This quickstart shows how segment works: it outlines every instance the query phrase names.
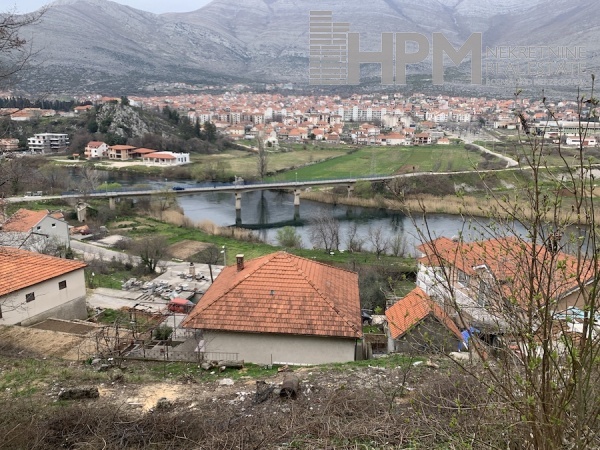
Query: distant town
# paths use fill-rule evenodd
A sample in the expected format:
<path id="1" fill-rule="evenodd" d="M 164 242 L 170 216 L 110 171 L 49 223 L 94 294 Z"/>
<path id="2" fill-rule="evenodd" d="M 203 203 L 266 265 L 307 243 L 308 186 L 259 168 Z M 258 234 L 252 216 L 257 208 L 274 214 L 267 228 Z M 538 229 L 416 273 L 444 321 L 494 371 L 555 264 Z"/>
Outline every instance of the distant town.
<path id="1" fill-rule="evenodd" d="M 459 138 L 472 127 L 515 130 L 524 126 L 543 131 L 545 138 L 556 138 L 560 135 L 564 145 L 579 145 L 579 119 L 576 102 L 568 101 L 545 103 L 540 100 L 516 99 L 493 99 L 482 97 L 464 97 L 388 94 L 357 94 L 344 98 L 340 96 L 300 96 L 277 94 L 226 93 L 221 95 L 211 94 L 128 98 L 130 105 L 149 110 L 173 109 L 194 123 L 213 123 L 220 134 L 234 141 L 253 139 L 260 135 L 268 147 L 278 147 L 280 143 L 316 141 L 334 144 L 347 143 L 380 146 L 450 144 L 450 137 Z M 189 155 L 159 152 L 152 149 L 116 146 L 104 148 L 100 143 L 90 142 L 82 155 L 88 159 L 103 158 L 118 160 L 138 159 L 148 163 L 183 164 L 189 162 Z M 118 98 L 93 95 L 76 98 L 77 105 L 70 111 L 36 108 L 0 108 L 0 116 L 9 116 L 12 122 L 27 122 L 37 118 L 60 117 L 75 117 L 85 113 L 95 106 L 110 102 L 119 102 Z M 40 133 L 28 138 L 27 149 L 30 153 L 41 154 L 53 153 L 65 150 L 69 145 L 69 135 L 62 133 Z M 11 152 L 21 150 L 18 139 L 4 136 L 0 141 L 0 151 Z M 584 146 L 597 146 L 595 130 L 600 128 L 592 123 L 592 133 L 587 133 Z"/>

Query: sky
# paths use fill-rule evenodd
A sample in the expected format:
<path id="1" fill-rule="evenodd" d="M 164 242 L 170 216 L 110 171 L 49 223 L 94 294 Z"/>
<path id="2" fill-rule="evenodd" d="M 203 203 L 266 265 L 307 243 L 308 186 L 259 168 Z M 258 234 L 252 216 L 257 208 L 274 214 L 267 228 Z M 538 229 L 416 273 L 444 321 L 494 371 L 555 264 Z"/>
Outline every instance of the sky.
<path id="1" fill-rule="evenodd" d="M 186 12 L 196 10 L 209 3 L 212 0 L 122 0 L 119 0 L 115 2 L 138 9 L 155 13 L 174 12 Z M 0 6 L 0 12 L 5 12 L 14 8 L 17 13 L 25 13 L 34 11 L 51 2 L 47 0 L 10 0 L 3 2 L 5 6 Z"/>

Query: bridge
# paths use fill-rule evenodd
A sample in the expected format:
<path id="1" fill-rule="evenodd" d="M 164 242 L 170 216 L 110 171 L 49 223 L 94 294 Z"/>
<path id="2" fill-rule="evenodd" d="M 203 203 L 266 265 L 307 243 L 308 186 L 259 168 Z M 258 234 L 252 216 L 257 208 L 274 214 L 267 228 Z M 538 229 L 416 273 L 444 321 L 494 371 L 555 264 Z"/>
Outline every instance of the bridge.
<path id="1" fill-rule="evenodd" d="M 122 198 L 153 196 L 168 195 L 191 195 L 200 193 L 217 192 L 233 193 L 235 196 L 236 224 L 241 224 L 242 194 L 246 192 L 266 190 L 292 190 L 294 194 L 294 220 L 299 219 L 300 195 L 303 189 L 321 186 L 331 187 L 336 186 L 345 186 L 348 191 L 348 196 L 351 197 L 355 184 L 359 181 L 387 181 L 402 176 L 411 176 L 422 175 L 426 173 L 411 173 L 402 175 L 379 176 L 333 179 L 325 180 L 264 182 L 252 183 L 238 182 L 226 185 L 216 184 L 169 190 L 162 189 L 134 190 L 121 189 L 108 191 L 76 192 L 66 192 L 60 195 L 33 195 L 7 198 L 4 200 L 11 203 L 61 199 L 66 200 L 101 199 L 108 198 L 110 209 L 115 209 L 117 201 Z"/>

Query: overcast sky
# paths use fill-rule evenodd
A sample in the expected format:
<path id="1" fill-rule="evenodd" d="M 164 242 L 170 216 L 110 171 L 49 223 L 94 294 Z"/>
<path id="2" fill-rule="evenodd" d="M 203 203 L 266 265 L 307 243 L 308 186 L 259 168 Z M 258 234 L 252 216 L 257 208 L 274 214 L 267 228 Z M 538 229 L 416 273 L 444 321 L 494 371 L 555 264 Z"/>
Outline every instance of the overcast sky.
<path id="1" fill-rule="evenodd" d="M 156 13 L 173 12 L 186 12 L 196 10 L 209 3 L 212 0 L 121 0 L 115 1 L 121 4 L 130 6 L 142 10 Z M 46 0 L 8 0 L 2 2 L 4 6 L 0 6 L 0 13 L 16 8 L 16 13 L 24 13 L 36 10 L 47 4 L 53 2 Z"/>

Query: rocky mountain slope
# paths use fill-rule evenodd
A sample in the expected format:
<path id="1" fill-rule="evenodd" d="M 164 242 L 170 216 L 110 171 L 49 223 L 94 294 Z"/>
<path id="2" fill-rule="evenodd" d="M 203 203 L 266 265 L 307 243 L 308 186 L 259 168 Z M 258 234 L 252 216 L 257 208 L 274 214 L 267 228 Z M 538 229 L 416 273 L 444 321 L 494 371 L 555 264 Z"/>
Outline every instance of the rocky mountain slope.
<path id="1" fill-rule="evenodd" d="M 160 83 L 215 84 L 226 82 L 283 82 L 308 83 L 309 14 L 311 10 L 333 10 L 335 22 L 349 22 L 352 31 L 360 32 L 363 50 L 378 50 L 382 31 L 414 31 L 430 36 L 434 32 L 442 32 L 455 45 L 461 45 L 472 32 L 483 32 L 484 47 L 517 45 L 536 46 L 577 46 L 585 48 L 586 67 L 597 66 L 600 47 L 600 28 L 594 0 L 556 0 L 549 9 L 543 0 L 526 1 L 508 0 L 501 3 L 491 0 L 375 0 L 368 2 L 353 0 L 341 2 L 337 0 L 215 0 L 201 9 L 188 13 L 152 14 L 106 0 L 59 0 L 50 7 L 40 23 L 26 30 L 24 36 L 31 41 L 36 52 L 32 66 L 24 75 L 21 86 L 30 91 L 62 91 L 79 92 L 103 90 L 113 92 L 152 90 Z M 427 73 L 428 65 L 419 68 Z"/>

